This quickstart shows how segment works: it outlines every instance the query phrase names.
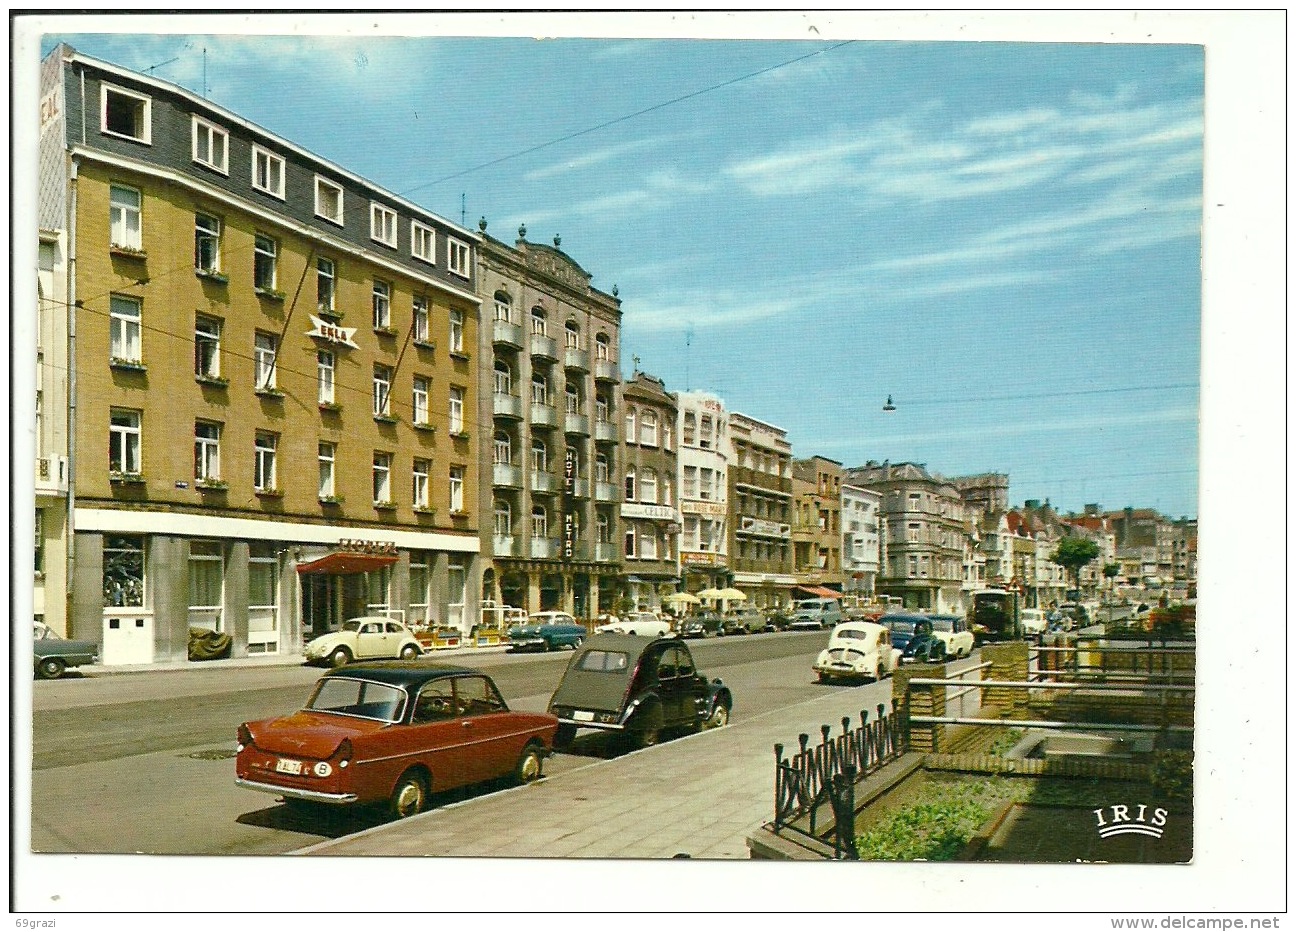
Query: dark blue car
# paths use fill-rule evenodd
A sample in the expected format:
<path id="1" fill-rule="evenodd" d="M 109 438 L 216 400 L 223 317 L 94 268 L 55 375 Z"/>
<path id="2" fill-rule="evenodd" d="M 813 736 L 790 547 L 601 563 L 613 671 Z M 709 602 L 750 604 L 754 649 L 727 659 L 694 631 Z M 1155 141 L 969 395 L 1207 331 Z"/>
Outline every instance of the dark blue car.
<path id="1" fill-rule="evenodd" d="M 550 651 L 563 647 L 579 648 L 589 633 L 584 626 L 577 624 L 571 615 L 561 612 L 540 612 L 529 616 L 526 624 L 512 627 L 508 632 L 510 651 Z"/>

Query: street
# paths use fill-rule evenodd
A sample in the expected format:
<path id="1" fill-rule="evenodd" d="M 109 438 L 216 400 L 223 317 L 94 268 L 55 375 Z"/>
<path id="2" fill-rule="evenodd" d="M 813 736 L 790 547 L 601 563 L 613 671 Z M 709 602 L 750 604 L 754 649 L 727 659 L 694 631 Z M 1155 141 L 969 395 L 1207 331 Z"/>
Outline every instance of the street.
<path id="1" fill-rule="evenodd" d="M 322 670 L 297 666 L 149 672 L 75 678 L 34 684 L 32 849 L 39 852 L 210 854 L 278 854 L 380 825 L 384 817 L 371 811 L 300 811 L 277 802 L 274 797 L 238 788 L 233 784 L 234 730 L 241 721 L 289 712 L 299 706 Z M 841 688 L 816 685 L 809 668 L 828 632 L 774 634 L 688 642 L 703 673 L 722 678 L 735 694 L 734 722 Z M 512 708 L 543 711 L 571 655 L 566 650 L 555 654 L 517 655 L 502 653 L 447 657 L 442 662 L 467 664 L 490 672 Z M 581 736 L 571 751 L 546 760 L 546 774 L 572 773 L 620 752 L 599 735 Z M 889 683 L 880 686 L 861 698 L 863 708 L 889 696 Z M 433 805 L 444 805 L 465 797 L 463 793 L 434 797 Z M 477 797 L 498 788 L 484 785 L 467 792 Z"/>

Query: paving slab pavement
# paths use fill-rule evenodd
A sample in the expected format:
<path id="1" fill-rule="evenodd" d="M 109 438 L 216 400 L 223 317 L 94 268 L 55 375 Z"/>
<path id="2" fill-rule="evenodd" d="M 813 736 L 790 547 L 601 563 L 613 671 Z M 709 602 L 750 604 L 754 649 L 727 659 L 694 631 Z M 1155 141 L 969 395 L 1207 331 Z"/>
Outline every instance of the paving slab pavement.
<path id="1" fill-rule="evenodd" d="M 536 858 L 667 858 L 748 859 L 747 835 L 772 818 L 774 802 L 774 744 L 783 743 L 786 754 L 797 747 L 797 735 L 806 731 L 817 744 L 820 725 L 829 724 L 837 735 L 843 716 L 857 722 L 861 709 L 875 715 L 879 701 L 889 701 L 890 682 L 875 685 L 827 690 L 823 695 L 746 719 L 738 716 L 722 729 L 687 736 L 609 760 L 601 760 L 528 785 L 448 805 L 408 819 L 300 849 L 293 854 L 317 856 L 434 856 Z"/>

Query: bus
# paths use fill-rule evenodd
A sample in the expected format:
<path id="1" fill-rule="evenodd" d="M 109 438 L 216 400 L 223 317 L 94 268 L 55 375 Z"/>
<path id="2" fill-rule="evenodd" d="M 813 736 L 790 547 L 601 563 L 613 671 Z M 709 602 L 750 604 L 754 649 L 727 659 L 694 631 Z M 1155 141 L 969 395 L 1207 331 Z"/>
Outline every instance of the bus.
<path id="1" fill-rule="evenodd" d="M 1019 597 L 1018 593 L 1001 589 L 989 589 L 973 593 L 973 608 L 970 620 L 978 642 L 995 642 L 1021 639 L 1023 635 L 1021 627 Z"/>

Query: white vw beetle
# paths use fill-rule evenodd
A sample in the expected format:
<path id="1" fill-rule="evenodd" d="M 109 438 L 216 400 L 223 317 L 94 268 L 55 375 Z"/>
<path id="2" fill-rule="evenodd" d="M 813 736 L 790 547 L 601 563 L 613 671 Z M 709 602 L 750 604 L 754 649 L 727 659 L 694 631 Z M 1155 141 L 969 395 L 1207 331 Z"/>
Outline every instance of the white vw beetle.
<path id="1" fill-rule="evenodd" d="M 354 660 L 369 659 L 415 659 L 422 653 L 422 648 L 411 631 L 402 624 L 383 617 L 360 617 L 348 620 L 337 630 L 315 638 L 305 645 L 305 661 L 310 664 L 324 663 L 334 667 L 341 666 Z"/>
<path id="2" fill-rule="evenodd" d="M 820 683 L 838 679 L 869 679 L 875 681 L 894 672 L 900 664 L 901 651 L 891 645 L 890 630 L 881 624 L 864 621 L 851 621 L 838 624 L 833 630 L 827 648 L 819 654 L 813 667 Z"/>
<path id="3" fill-rule="evenodd" d="M 616 633 L 652 637 L 658 637 L 669 636 L 672 632 L 671 624 L 654 613 L 648 612 L 633 612 L 621 620 L 597 626 L 594 631 L 601 633 Z"/>

